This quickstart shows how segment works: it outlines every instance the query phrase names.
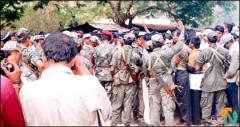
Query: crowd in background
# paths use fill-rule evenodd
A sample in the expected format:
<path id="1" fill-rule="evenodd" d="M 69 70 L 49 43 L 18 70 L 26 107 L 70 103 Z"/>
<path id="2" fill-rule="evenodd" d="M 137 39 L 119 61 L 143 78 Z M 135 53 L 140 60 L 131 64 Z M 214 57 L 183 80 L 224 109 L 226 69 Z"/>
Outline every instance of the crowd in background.
<path id="1" fill-rule="evenodd" d="M 114 32 L 103 30 L 98 30 L 88 33 L 81 31 L 57 31 L 49 33 L 40 32 L 32 36 L 26 28 L 20 28 L 14 32 L 8 32 L 1 35 L 1 125 L 92 125 L 114 125 L 123 124 L 128 126 L 134 123 L 138 124 L 156 126 L 164 125 L 168 126 L 181 125 L 223 125 L 225 119 L 221 112 L 224 107 L 231 107 L 233 112 L 236 111 L 239 117 L 239 27 L 231 23 L 226 22 L 221 25 L 217 25 L 213 28 L 207 28 L 201 31 L 187 30 L 182 22 L 179 21 L 176 30 L 171 31 L 169 30 L 164 33 L 149 30 L 143 22 L 144 32 L 135 26 L 126 32 L 118 31 Z M 176 123 L 176 117 L 181 119 Z M 240 122 L 238 117 L 236 122 Z"/>

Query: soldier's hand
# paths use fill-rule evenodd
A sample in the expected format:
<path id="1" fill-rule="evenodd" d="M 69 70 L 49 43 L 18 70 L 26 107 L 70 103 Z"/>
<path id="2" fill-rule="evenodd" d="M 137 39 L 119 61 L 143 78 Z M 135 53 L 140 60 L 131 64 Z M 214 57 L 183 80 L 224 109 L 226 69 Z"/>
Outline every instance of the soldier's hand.
<path id="1" fill-rule="evenodd" d="M 181 94 L 183 87 L 179 85 L 177 85 L 173 84 L 175 85 L 171 86 L 171 87 L 172 90 L 177 89 Z"/>
<path id="2" fill-rule="evenodd" d="M 8 71 L 6 67 L 2 66 L 2 69 L 6 75 L 13 83 L 14 84 L 18 84 L 19 85 L 21 81 L 20 75 L 21 77 L 21 72 L 19 66 L 14 62 L 9 61 L 8 63 L 13 65 L 14 69 L 13 72 Z"/>
<path id="3" fill-rule="evenodd" d="M 177 28 L 182 31 L 186 30 L 185 29 L 185 27 L 182 21 L 178 21 L 178 23 Z"/>
<path id="4" fill-rule="evenodd" d="M 176 56 L 173 62 L 175 64 L 173 65 L 177 65 L 180 64 L 181 60 L 180 56 Z"/>

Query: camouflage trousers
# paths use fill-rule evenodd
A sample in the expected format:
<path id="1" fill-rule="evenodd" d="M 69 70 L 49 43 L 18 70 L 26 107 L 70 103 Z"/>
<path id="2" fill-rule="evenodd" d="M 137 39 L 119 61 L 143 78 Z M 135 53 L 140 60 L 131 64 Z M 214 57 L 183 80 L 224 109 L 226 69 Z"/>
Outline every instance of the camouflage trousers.
<path id="1" fill-rule="evenodd" d="M 112 99 L 112 87 L 113 81 L 100 81 L 101 85 L 103 86 L 107 93 L 107 95 L 111 101 Z"/>
<path id="2" fill-rule="evenodd" d="M 122 113 L 122 120 L 123 124 L 128 125 L 130 125 L 131 121 L 132 101 L 133 103 L 133 84 L 131 83 L 132 84 L 119 85 L 115 86 L 115 84 L 112 89 L 112 125 L 117 125 L 121 115 Z"/>
<path id="3" fill-rule="evenodd" d="M 217 105 L 216 106 L 218 120 L 218 122 L 223 123 L 223 119 L 221 118 L 219 114 L 221 110 L 222 109 L 226 106 L 227 102 L 227 100 L 225 90 L 219 90 L 221 91 L 211 92 L 204 92 L 203 90 L 201 97 L 201 101 L 200 103 L 201 107 L 202 119 L 203 121 L 207 121 L 210 120 L 213 104 Z"/>
<path id="4" fill-rule="evenodd" d="M 163 88 L 160 89 L 159 85 L 158 85 L 154 83 L 149 85 L 149 99 L 150 117 L 150 125 L 155 126 L 160 126 L 160 119 L 161 113 L 162 111 L 164 118 L 165 116 L 165 125 L 168 126 L 173 126 L 174 124 L 174 115 L 175 107 L 176 109 L 175 103 L 172 99 L 171 96 L 169 96 Z M 151 92 L 157 90 L 159 92 Z"/>
<path id="5" fill-rule="evenodd" d="M 134 120 L 137 120 L 139 113 L 139 102 L 140 104 L 139 95 L 139 84 L 134 84 L 133 89 L 133 101 L 132 105 L 133 103 L 132 108 L 133 116 Z"/>

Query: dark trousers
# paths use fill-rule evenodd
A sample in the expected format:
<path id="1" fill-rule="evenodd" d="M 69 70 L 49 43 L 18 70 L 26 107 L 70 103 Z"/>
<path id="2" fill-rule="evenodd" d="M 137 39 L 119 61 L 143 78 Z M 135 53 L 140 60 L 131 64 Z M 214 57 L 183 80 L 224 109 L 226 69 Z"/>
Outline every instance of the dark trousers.
<path id="1" fill-rule="evenodd" d="M 191 123 L 192 119 L 191 121 L 191 97 L 190 86 L 189 75 L 188 71 L 177 71 L 175 74 L 174 80 L 176 85 L 179 85 L 183 87 L 183 88 L 180 93 L 178 90 L 175 90 L 175 94 L 178 102 L 182 103 L 181 106 L 178 107 L 181 119 L 185 122 L 187 123 Z"/>
<path id="2" fill-rule="evenodd" d="M 227 85 L 228 83 L 228 87 L 226 91 L 227 95 L 228 103 L 229 107 L 232 107 L 233 109 L 233 111 L 237 111 L 239 115 L 240 109 L 239 111 L 238 99 L 239 101 L 238 92 L 239 87 L 237 86 L 235 82 L 231 83 L 228 82 Z"/>
<path id="3" fill-rule="evenodd" d="M 192 123 L 196 125 L 200 125 L 201 123 L 201 110 L 200 106 L 201 96 L 201 91 L 199 90 L 191 90 L 191 98 L 192 114 Z"/>

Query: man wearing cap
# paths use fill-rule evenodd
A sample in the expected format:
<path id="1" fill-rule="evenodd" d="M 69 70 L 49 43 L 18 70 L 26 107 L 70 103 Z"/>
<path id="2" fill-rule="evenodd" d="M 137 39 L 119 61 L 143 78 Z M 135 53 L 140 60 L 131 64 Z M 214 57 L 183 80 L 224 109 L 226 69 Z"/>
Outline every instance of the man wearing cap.
<path id="1" fill-rule="evenodd" d="M 133 97 L 134 95 L 133 104 L 133 118 L 135 123 L 139 122 L 138 121 L 139 116 L 140 117 L 139 111 L 140 105 L 140 97 L 141 97 L 140 95 L 141 85 L 140 85 L 142 80 L 141 80 L 143 76 L 142 68 L 135 78 L 135 81 L 136 85 L 134 85 L 134 93 Z M 133 51 L 137 53 L 142 60 L 147 51 L 146 50 L 144 47 L 145 47 L 145 43 L 144 36 L 142 35 L 138 35 L 139 34 L 139 30 L 136 28 L 132 28 L 133 30 L 136 29 L 134 30 L 138 32 L 135 32 L 135 33 L 137 36 L 137 38 L 136 38 L 134 43 L 136 44 L 134 48 L 133 46 Z M 134 32 L 132 33 L 134 34 Z"/>
<path id="2" fill-rule="evenodd" d="M 231 59 L 229 68 L 226 74 L 225 73 L 225 77 L 227 80 L 227 92 L 228 104 L 232 109 L 233 107 L 233 111 L 236 111 L 239 115 L 239 105 L 238 107 L 239 99 L 238 93 L 239 87 L 239 44 L 238 42 L 234 42 L 234 40 L 231 34 L 226 34 L 222 36 L 221 41 L 221 45 L 225 47 L 224 48 L 228 49 L 231 56 Z"/>
<path id="3" fill-rule="evenodd" d="M 19 64 L 21 57 L 21 55 L 20 51 L 21 49 L 19 44 L 15 41 L 8 41 L 1 49 L 4 53 L 5 54 L 5 58 L 3 58 L 3 60 L 1 62 L 1 68 L 3 67 L 7 68 L 5 67 L 10 63 L 16 63 L 16 65 L 20 65 Z M 19 85 L 15 85 L 17 86 L 13 86 L 15 87 L 17 92 L 20 90 L 20 86 Z M 22 82 L 13 82 L 16 84 L 20 84 Z M 13 71 L 15 70 L 14 65 L 13 67 L 12 65 L 13 68 L 11 69 L 14 69 Z"/>
<path id="4" fill-rule="evenodd" d="M 172 78 L 171 58 L 179 52 L 180 52 L 183 47 L 184 43 L 183 42 L 185 29 L 183 23 L 180 21 L 178 24 L 179 28 L 181 31 L 180 37 L 178 38 L 178 42 L 171 48 L 165 50 L 161 49 L 162 45 L 162 43 L 158 42 L 154 43 L 154 47 L 155 47 L 153 51 L 150 55 L 150 57 L 147 63 L 148 63 L 146 68 L 148 69 L 148 73 L 150 77 L 148 82 L 147 83 L 149 86 L 149 95 L 150 115 L 150 125 L 156 126 L 160 126 L 160 121 L 161 107 L 164 109 L 162 109 L 165 119 L 165 125 L 168 126 L 173 126 L 174 124 L 174 116 L 175 104 L 173 100 L 169 94 L 163 88 L 162 84 L 159 84 L 154 75 L 151 74 L 155 73 L 157 77 L 162 79 L 163 81 L 167 83 L 167 84 L 170 89 L 174 89 L 176 85 L 174 85 Z"/>
<path id="5" fill-rule="evenodd" d="M 90 61 L 87 63 L 91 64 L 88 66 L 90 66 L 90 70 L 89 70 L 92 74 L 94 73 L 93 70 L 94 63 L 92 62 L 94 62 L 93 58 L 93 54 L 94 48 L 92 45 L 92 43 L 90 39 L 91 35 L 92 34 L 87 33 L 83 35 L 83 43 L 84 43 L 82 48 L 80 52 L 80 56 L 82 56 L 86 58 L 86 59 Z"/>
<path id="6" fill-rule="evenodd" d="M 197 70 L 198 70 L 206 64 L 208 64 L 208 66 L 205 70 L 204 76 L 201 83 L 202 94 L 201 95 L 201 101 L 200 103 L 201 105 L 202 121 L 204 125 L 211 125 L 212 123 L 211 118 L 210 120 L 213 104 L 216 105 L 217 116 L 217 120 L 221 125 L 223 121 L 222 117 L 218 117 L 221 109 L 225 107 L 226 103 L 226 95 L 225 91 L 227 87 L 227 83 L 225 78 L 224 80 L 224 70 L 226 70 L 225 62 L 230 60 L 230 56 L 227 50 L 221 46 L 222 45 L 218 46 L 216 44 L 218 38 L 215 32 L 213 32 L 208 35 L 209 47 L 210 48 L 203 49 L 200 54 L 197 60 Z"/>
<path id="7" fill-rule="evenodd" d="M 95 75 L 98 79 L 102 85 L 105 89 L 109 98 L 111 99 L 111 92 L 113 79 L 112 76 L 110 69 L 111 68 L 110 63 L 115 50 L 115 47 L 112 45 L 107 41 L 103 40 L 97 47 L 95 47 L 93 55 L 94 59 L 94 61 L 96 68 L 95 68 L 96 73 Z M 99 40 L 98 40 L 97 36 L 93 36 L 89 39 L 93 42 L 98 43 Z"/>
<path id="8" fill-rule="evenodd" d="M 23 33 L 25 32 L 21 33 L 18 36 L 18 42 L 20 43 L 21 47 L 21 61 L 20 68 L 23 73 L 22 74 L 21 79 L 23 83 L 29 81 L 33 81 L 38 79 L 42 70 L 44 69 L 44 65 L 41 58 L 41 54 L 37 51 L 36 51 L 34 46 L 32 45 L 32 41 L 30 39 L 30 35 L 27 33 Z"/>
<path id="9" fill-rule="evenodd" d="M 204 49 L 208 47 L 209 46 L 208 42 L 208 38 L 207 37 L 209 33 L 213 32 L 213 30 L 211 29 L 205 29 L 203 32 L 203 34 L 201 40 L 202 38 L 201 42 L 200 49 Z"/>
<path id="10" fill-rule="evenodd" d="M 111 70 L 114 74 L 114 79 L 112 91 L 112 111 L 113 109 L 112 116 L 112 125 L 116 125 L 122 113 L 123 120 L 123 124 L 128 125 L 130 125 L 131 121 L 132 102 L 133 96 L 133 91 L 135 83 L 133 79 L 134 76 L 139 72 L 140 68 L 139 64 L 141 60 L 141 59 L 138 54 L 134 52 L 131 46 L 133 42 L 135 37 L 133 33 L 129 33 L 124 36 L 124 40 L 125 44 L 122 48 L 117 50 L 114 54 L 111 63 Z"/>

